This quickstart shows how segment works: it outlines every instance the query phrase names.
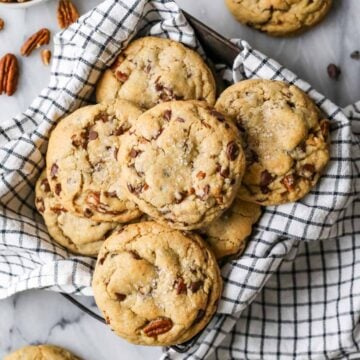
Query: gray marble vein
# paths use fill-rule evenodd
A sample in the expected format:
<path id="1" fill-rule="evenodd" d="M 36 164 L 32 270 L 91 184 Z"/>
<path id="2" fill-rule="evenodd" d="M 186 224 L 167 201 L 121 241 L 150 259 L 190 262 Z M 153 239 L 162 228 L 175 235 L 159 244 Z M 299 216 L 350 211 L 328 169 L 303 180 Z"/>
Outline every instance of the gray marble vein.
<path id="1" fill-rule="evenodd" d="M 245 39 L 254 47 L 271 56 L 309 82 L 317 89 L 334 101 L 343 106 L 360 99 L 360 62 L 350 58 L 350 53 L 355 50 L 360 50 L 360 0 L 334 0 L 335 4 L 333 11 L 321 25 L 301 36 L 288 39 L 275 39 L 238 24 L 227 11 L 222 0 L 178 0 L 179 5 L 225 36 Z M 48 342 L 67 347 L 86 360 L 144 359 L 149 360 L 159 358 L 161 350 L 157 348 L 148 348 L 130 345 L 116 336 L 104 325 L 86 315 L 58 294 L 42 291 L 29 291 L 0 302 L 0 359 L 9 352 L 23 345 Z M 0 16 L 6 20 L 6 29 L 0 33 L 0 55 L 9 52 L 18 53 L 22 43 L 27 36 L 42 27 L 48 27 L 55 33 L 57 29 L 55 12 L 57 1 L 50 1 L 45 4 L 26 10 L 0 10 Z M 20 59 L 21 75 L 18 93 L 13 97 L 0 96 L 0 122 L 25 109 L 39 92 L 48 83 L 49 70 L 42 65 L 38 54 L 34 54 L 27 59 Z M 342 70 L 341 78 L 337 82 L 328 78 L 326 68 L 329 63 L 339 64 Z M 74 0 L 82 13 L 100 2 L 99 0 Z"/>

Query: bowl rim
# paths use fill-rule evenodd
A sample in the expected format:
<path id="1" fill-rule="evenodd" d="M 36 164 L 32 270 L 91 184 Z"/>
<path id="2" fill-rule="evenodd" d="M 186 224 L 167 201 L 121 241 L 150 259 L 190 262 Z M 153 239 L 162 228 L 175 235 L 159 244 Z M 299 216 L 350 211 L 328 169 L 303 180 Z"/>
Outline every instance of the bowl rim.
<path id="1" fill-rule="evenodd" d="M 47 0 L 30 0 L 25 2 L 19 3 L 10 3 L 0 2 L 0 7 L 4 8 L 5 9 L 6 7 L 10 9 L 22 9 L 37 5 L 44 2 L 49 1 Z"/>

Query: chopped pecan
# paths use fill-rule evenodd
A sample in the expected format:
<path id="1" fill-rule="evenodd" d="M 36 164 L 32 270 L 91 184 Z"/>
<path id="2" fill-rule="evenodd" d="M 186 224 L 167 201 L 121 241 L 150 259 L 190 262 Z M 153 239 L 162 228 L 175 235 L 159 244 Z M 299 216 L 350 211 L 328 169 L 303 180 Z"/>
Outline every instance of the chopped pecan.
<path id="1" fill-rule="evenodd" d="M 198 281 L 193 282 L 190 284 L 190 288 L 193 293 L 195 293 L 203 286 L 203 282 L 202 280 L 198 280 Z"/>
<path id="2" fill-rule="evenodd" d="M 41 183 L 41 189 L 46 193 L 50 192 L 50 188 L 49 183 L 47 179 L 48 178 L 46 178 L 42 180 Z"/>
<path id="3" fill-rule="evenodd" d="M 204 179 L 206 177 L 206 173 L 202 171 L 199 171 L 196 176 L 198 179 Z"/>
<path id="4" fill-rule="evenodd" d="M 61 29 L 64 29 L 71 25 L 72 23 L 76 22 L 79 17 L 79 13 L 77 9 L 71 0 L 60 0 L 58 6 L 57 12 L 57 16 L 58 24 Z"/>
<path id="5" fill-rule="evenodd" d="M 294 175 L 290 174 L 286 176 L 281 180 L 281 182 L 286 188 L 289 192 L 294 190 L 295 184 L 295 179 Z"/>
<path id="6" fill-rule="evenodd" d="M 146 336 L 151 337 L 155 337 L 158 335 L 163 334 L 167 332 L 172 328 L 173 324 L 172 320 L 169 318 L 163 317 L 150 321 L 143 329 L 143 330 Z"/>
<path id="7" fill-rule="evenodd" d="M 50 50 L 48 49 L 43 49 L 41 52 L 41 59 L 43 64 L 47 66 L 50 64 L 51 56 L 52 55 Z"/>
<path id="8" fill-rule="evenodd" d="M 59 196 L 61 192 L 62 188 L 60 183 L 57 183 L 55 186 L 55 194 Z"/>
<path id="9" fill-rule="evenodd" d="M 95 206 L 99 205 L 100 201 L 100 192 L 89 192 L 89 193 L 86 197 L 86 202 L 91 205 L 95 205 Z"/>
<path id="10" fill-rule="evenodd" d="M 175 280 L 174 285 L 174 286 L 176 290 L 176 294 L 178 295 L 187 293 L 187 288 L 183 278 L 181 277 L 179 277 Z"/>
<path id="11" fill-rule="evenodd" d="M 201 197 L 201 200 L 206 200 L 208 197 L 210 190 L 210 186 L 208 183 L 203 189 L 203 193 Z"/>
<path id="12" fill-rule="evenodd" d="M 43 198 L 38 198 L 40 197 L 36 198 L 36 206 L 38 211 L 42 213 L 45 211 L 45 207 L 44 200 Z"/>
<path id="13" fill-rule="evenodd" d="M 185 198 L 187 196 L 187 192 L 185 191 L 179 192 L 181 191 L 176 191 L 174 195 L 175 197 L 175 202 L 176 204 L 180 204 Z"/>
<path id="14" fill-rule="evenodd" d="M 5 22 L 4 21 L 1 17 L 0 19 L 0 31 L 4 29 Z"/>
<path id="15" fill-rule="evenodd" d="M 329 134 L 330 123 L 329 122 L 327 119 L 324 119 L 320 121 L 320 126 L 321 132 L 324 138 L 327 139 L 327 138 Z"/>
<path id="16" fill-rule="evenodd" d="M 51 167 L 50 174 L 52 179 L 56 178 L 57 176 L 58 170 L 59 168 L 57 164 L 55 162 Z"/>
<path id="17" fill-rule="evenodd" d="M 41 47 L 41 46 L 49 44 L 50 40 L 50 32 L 47 28 L 43 28 L 31 36 L 26 40 L 22 46 L 20 51 L 22 56 L 28 56 L 37 48 Z"/>
<path id="18" fill-rule="evenodd" d="M 91 130 L 90 132 L 89 130 L 88 139 L 89 140 L 96 140 L 98 137 L 98 132 L 97 132 L 93 130 Z"/>
<path id="19" fill-rule="evenodd" d="M 13 95 L 17 89 L 18 77 L 19 74 L 17 58 L 12 54 L 9 53 L 0 59 L 0 95 L 4 93 L 9 96 Z"/>
<path id="20" fill-rule="evenodd" d="M 170 110 L 166 110 L 163 115 L 166 120 L 169 121 L 170 121 L 172 113 L 172 111 Z"/>
<path id="21" fill-rule="evenodd" d="M 121 82 L 124 82 L 129 79 L 128 78 L 129 76 L 127 74 L 120 71 L 116 71 L 115 73 L 115 77 Z"/>

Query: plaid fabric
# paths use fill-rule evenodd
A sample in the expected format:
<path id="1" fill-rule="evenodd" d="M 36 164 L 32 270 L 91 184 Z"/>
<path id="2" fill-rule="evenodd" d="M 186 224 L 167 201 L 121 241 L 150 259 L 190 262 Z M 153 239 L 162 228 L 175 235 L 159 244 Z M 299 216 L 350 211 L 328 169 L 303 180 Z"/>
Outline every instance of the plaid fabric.
<path id="1" fill-rule="evenodd" d="M 164 359 L 221 359 L 298 357 L 311 358 L 335 357 L 356 352 L 357 326 L 357 313 L 360 309 L 357 287 L 357 263 L 356 251 L 360 226 L 360 208 L 358 197 L 360 185 L 359 104 L 349 107 L 346 114 L 339 108 L 279 64 L 252 49 L 245 41 L 237 42 L 242 50 L 236 60 L 232 71 L 225 71 L 225 76 L 232 81 L 255 77 L 283 80 L 297 85 L 312 97 L 331 121 L 331 161 L 318 186 L 300 202 L 274 207 L 267 207 L 254 232 L 244 256 L 225 265 L 222 270 L 225 286 L 217 314 L 193 347 L 184 354 L 179 354 L 170 349 L 165 350 Z M 0 299 L 29 288 L 43 288 L 75 294 L 91 295 L 91 275 L 95 260 L 73 255 L 51 242 L 40 216 L 35 212 L 33 194 L 34 184 L 44 165 L 44 158 L 49 132 L 61 117 L 88 102 L 99 75 L 116 57 L 133 36 L 148 34 L 172 38 L 200 50 L 192 30 L 174 2 L 169 0 L 107 0 L 56 37 L 51 80 L 48 88 L 44 90 L 25 113 L 3 123 L 0 132 Z"/>

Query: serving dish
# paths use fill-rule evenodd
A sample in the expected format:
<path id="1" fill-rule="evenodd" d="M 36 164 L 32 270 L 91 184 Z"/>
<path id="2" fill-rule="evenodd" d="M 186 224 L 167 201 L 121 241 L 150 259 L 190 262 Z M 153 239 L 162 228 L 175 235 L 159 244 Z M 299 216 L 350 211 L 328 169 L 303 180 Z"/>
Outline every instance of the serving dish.
<path id="1" fill-rule="evenodd" d="M 0 2 L 0 8 L 3 8 L 22 9 L 34 6 L 45 2 L 49 0 L 30 0 L 25 2 L 19 3 L 8 3 Z"/>
<path id="2" fill-rule="evenodd" d="M 224 37 L 213 30 L 191 15 L 183 11 L 184 14 L 188 21 L 195 31 L 197 37 L 206 53 L 209 60 L 213 65 L 218 63 L 227 65 L 228 67 L 232 67 L 234 60 L 241 50 L 240 48 Z M 105 321 L 97 308 L 93 298 L 79 297 L 77 298 L 68 294 L 62 294 L 64 297 L 83 311 L 97 320 L 105 324 Z M 180 353 L 186 352 L 190 348 L 191 348 L 201 333 L 199 333 L 192 339 L 183 344 L 170 347 Z M 219 83 L 222 80 L 217 79 Z"/>

